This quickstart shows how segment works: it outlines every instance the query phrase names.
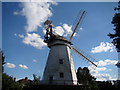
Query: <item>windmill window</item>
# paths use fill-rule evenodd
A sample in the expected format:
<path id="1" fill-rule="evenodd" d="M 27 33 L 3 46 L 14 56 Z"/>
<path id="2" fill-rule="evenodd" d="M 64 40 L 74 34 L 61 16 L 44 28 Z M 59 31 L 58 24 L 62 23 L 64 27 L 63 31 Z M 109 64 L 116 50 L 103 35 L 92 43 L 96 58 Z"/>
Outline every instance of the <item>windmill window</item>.
<path id="1" fill-rule="evenodd" d="M 64 73 L 62 72 L 59 73 L 60 78 L 64 78 Z"/>
<path id="2" fill-rule="evenodd" d="M 63 59 L 59 59 L 59 64 L 63 64 Z"/>

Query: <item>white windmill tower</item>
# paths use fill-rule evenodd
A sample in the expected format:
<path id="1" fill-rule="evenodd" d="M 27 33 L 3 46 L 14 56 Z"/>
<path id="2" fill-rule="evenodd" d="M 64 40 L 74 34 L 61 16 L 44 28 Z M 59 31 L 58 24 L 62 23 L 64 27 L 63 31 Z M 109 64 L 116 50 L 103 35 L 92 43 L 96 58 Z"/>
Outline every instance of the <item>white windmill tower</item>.
<path id="1" fill-rule="evenodd" d="M 77 83 L 77 79 L 75 70 L 73 62 L 73 59 L 71 55 L 70 50 L 71 49 L 81 56 L 82 56 L 84 60 L 88 61 L 94 65 L 96 66 L 97 65 L 93 63 L 93 60 L 85 56 L 84 52 L 83 54 L 79 49 L 79 51 L 76 49 L 70 46 L 72 45 L 71 42 L 72 37 L 73 37 L 76 30 L 78 26 L 81 22 L 84 15 L 85 15 L 85 11 L 83 12 L 82 12 L 80 17 L 77 22 L 72 34 L 70 38 L 70 40 L 68 40 L 62 36 L 54 34 L 52 31 L 52 21 L 47 20 L 44 24 L 45 24 L 46 28 L 46 36 L 45 34 L 44 38 L 45 36 L 44 43 L 45 41 L 50 49 L 49 55 L 47 61 L 44 72 L 43 77 L 43 83 L 46 84 L 64 85 L 76 85 Z"/>

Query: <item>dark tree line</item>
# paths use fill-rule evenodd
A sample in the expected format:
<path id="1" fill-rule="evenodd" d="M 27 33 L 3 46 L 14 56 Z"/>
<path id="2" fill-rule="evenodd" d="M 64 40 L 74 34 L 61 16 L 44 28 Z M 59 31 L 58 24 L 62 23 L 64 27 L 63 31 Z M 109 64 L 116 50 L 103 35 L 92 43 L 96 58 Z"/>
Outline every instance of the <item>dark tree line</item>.
<path id="1" fill-rule="evenodd" d="M 118 2 L 118 6 L 113 9 L 117 12 L 114 14 L 114 16 L 111 23 L 114 25 L 114 30 L 113 28 L 114 32 L 113 34 L 109 33 L 108 36 L 112 39 L 113 39 L 112 43 L 114 44 L 117 50 L 117 52 L 120 52 L 120 1 Z"/>

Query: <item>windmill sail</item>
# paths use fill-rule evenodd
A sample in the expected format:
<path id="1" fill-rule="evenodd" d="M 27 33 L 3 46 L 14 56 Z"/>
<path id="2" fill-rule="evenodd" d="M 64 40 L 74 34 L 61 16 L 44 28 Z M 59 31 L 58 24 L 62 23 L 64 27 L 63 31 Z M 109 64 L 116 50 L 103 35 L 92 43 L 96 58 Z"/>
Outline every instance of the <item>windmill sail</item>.
<path id="1" fill-rule="evenodd" d="M 81 50 L 80 49 L 78 50 L 73 47 L 71 47 L 72 50 L 82 57 L 82 59 L 89 62 L 95 66 L 97 67 L 98 66 L 94 63 L 95 61 L 96 60 Z"/>
<path id="2" fill-rule="evenodd" d="M 84 15 L 85 17 L 86 12 L 84 10 L 81 14 L 80 12 L 80 17 L 79 17 L 77 22 L 75 26 L 73 26 L 73 32 L 70 37 L 70 42 L 72 39 L 72 38 L 74 35 L 76 31 L 76 30 L 81 23 L 82 23 L 83 19 Z"/>

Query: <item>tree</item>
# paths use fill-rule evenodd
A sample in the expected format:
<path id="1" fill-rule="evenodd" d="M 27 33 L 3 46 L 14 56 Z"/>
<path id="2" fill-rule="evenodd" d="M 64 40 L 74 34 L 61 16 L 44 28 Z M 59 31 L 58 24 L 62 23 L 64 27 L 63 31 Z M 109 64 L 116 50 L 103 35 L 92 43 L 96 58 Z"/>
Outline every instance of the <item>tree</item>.
<path id="1" fill-rule="evenodd" d="M 3 73 L 2 76 L 2 90 L 22 90 L 22 84 L 19 83 L 14 81 L 13 77 L 10 76 L 5 73 Z"/>
<path id="2" fill-rule="evenodd" d="M 111 23 L 114 24 L 114 29 L 113 30 L 115 31 L 114 34 L 109 33 L 108 36 L 113 39 L 112 43 L 114 44 L 117 50 L 117 52 L 120 52 L 120 0 L 118 3 L 118 7 L 116 7 L 113 9 L 117 12 L 114 14 L 114 16 Z"/>
<path id="3" fill-rule="evenodd" d="M 97 81 L 97 83 L 99 87 L 100 90 L 118 90 L 120 89 L 116 89 L 114 86 L 113 84 L 112 86 L 112 82 L 114 81 Z"/>
<path id="4" fill-rule="evenodd" d="M 83 70 L 80 66 L 77 71 L 77 75 L 78 83 L 83 84 L 87 84 L 89 82 L 95 81 L 95 78 L 92 76 L 91 75 L 88 68 L 86 67 L 83 68 Z"/>
<path id="5" fill-rule="evenodd" d="M 5 73 L 4 74 L 4 69 L 3 65 L 5 64 L 5 57 L 1 49 L 0 50 L 0 60 L 2 63 L 2 90 L 22 90 L 22 85 L 14 80 L 13 77 L 10 76 Z"/>
<path id="6" fill-rule="evenodd" d="M 1 49 L 0 50 L 0 65 L 1 69 L 0 67 L 0 72 L 3 72 L 1 73 L 0 74 L 0 90 L 2 87 L 2 74 L 4 72 L 4 68 L 3 65 L 5 64 L 4 59 L 5 61 L 5 57 Z"/>
<path id="7" fill-rule="evenodd" d="M 78 83 L 81 84 L 90 86 L 90 87 L 95 89 L 96 90 L 98 89 L 97 83 L 95 82 L 96 78 L 93 77 L 90 73 L 89 69 L 86 67 L 83 68 L 83 70 L 80 66 L 77 71 L 77 75 Z"/>
<path id="8" fill-rule="evenodd" d="M 5 62 L 5 57 L 1 49 L 0 50 L 0 60 L 2 63 L 2 72 L 4 72 L 4 70 L 3 65 L 5 64 L 4 60 Z"/>
<path id="9" fill-rule="evenodd" d="M 2 50 L 0 48 L 0 72 L 3 72 L 3 64 L 4 60 Z M 0 90 L 2 87 L 2 73 L 0 73 Z"/>
<path id="10" fill-rule="evenodd" d="M 33 75 L 34 81 L 33 79 L 34 84 L 40 84 L 40 78 L 42 77 L 38 76 L 38 78 L 34 73 Z"/>

